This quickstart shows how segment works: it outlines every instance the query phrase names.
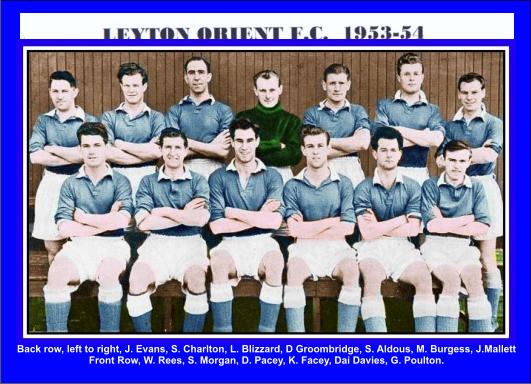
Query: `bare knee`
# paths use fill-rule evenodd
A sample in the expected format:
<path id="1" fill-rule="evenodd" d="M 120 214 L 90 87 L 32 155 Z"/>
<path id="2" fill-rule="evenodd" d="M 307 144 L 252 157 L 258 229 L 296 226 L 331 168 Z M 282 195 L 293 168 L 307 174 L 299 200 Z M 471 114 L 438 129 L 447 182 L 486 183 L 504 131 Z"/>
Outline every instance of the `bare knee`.
<path id="1" fill-rule="evenodd" d="M 302 285 L 305 280 L 309 277 L 310 273 L 309 269 L 305 262 L 301 259 L 297 257 L 289 259 L 287 266 L 287 283 L 291 286 Z"/>
<path id="2" fill-rule="evenodd" d="M 379 263 L 374 260 L 368 259 L 364 259 L 359 264 L 359 269 L 363 278 L 364 286 L 363 293 L 364 297 L 379 295 L 382 281 L 386 279 L 386 274 L 384 269 Z"/>
<path id="3" fill-rule="evenodd" d="M 490 239 L 479 241 L 478 245 L 480 252 L 480 260 L 483 266 L 487 272 L 494 272 L 497 270 L 496 251 L 496 238 Z"/>
<path id="4" fill-rule="evenodd" d="M 79 273 L 78 275 L 77 269 L 73 262 L 66 258 L 61 257 L 54 260 L 49 269 L 48 274 L 47 284 L 51 287 L 56 289 L 65 287 L 69 285 L 78 285 L 80 282 Z"/>
<path id="5" fill-rule="evenodd" d="M 454 267 L 446 266 L 442 266 L 437 268 L 433 271 L 435 276 L 440 280 L 443 286 L 442 294 L 452 296 L 458 295 L 461 284 L 461 279 L 458 272 Z"/>
<path id="6" fill-rule="evenodd" d="M 265 275 L 265 279 L 266 283 L 272 286 L 278 286 L 282 284 L 282 274 L 284 267 L 284 261 L 283 257 L 281 253 L 277 251 L 272 251 L 265 254 L 263 258 L 262 263 Z"/>
<path id="7" fill-rule="evenodd" d="M 232 269 L 236 270 L 235 269 L 233 260 L 229 253 L 225 251 L 219 251 L 211 255 L 210 261 L 210 265 L 212 272 L 212 276 L 213 282 L 217 284 L 224 283 L 228 280 L 229 275 Z"/>
<path id="8" fill-rule="evenodd" d="M 408 266 L 399 279 L 415 286 L 416 294 L 425 295 L 432 295 L 432 282 L 431 275 L 428 269 L 426 264 L 422 261 L 417 261 Z"/>
<path id="9" fill-rule="evenodd" d="M 125 267 L 124 262 L 116 259 L 110 258 L 104 258 L 98 267 L 96 274 L 96 280 L 101 286 L 106 287 L 110 287 L 119 284 L 119 280 L 120 274 L 124 272 Z"/>
<path id="10" fill-rule="evenodd" d="M 333 273 L 333 277 L 338 277 L 343 283 L 344 286 L 353 288 L 359 286 L 359 272 L 358 265 L 354 259 L 343 259 L 336 267 Z"/>
<path id="11" fill-rule="evenodd" d="M 474 265 L 470 265 L 463 268 L 461 272 L 461 278 L 468 292 L 471 297 L 476 297 L 484 294 L 484 290 L 483 288 L 481 270 L 479 266 Z"/>
<path id="12" fill-rule="evenodd" d="M 206 291 L 206 273 L 201 267 L 197 265 L 193 265 L 187 269 L 184 275 L 183 281 L 188 290 L 192 293 L 197 294 L 202 293 Z"/>
<path id="13" fill-rule="evenodd" d="M 150 265 L 144 262 L 140 261 L 134 264 L 131 270 L 131 273 L 129 277 L 129 293 L 133 295 L 139 295 L 148 292 L 149 288 L 154 288 L 155 282 L 155 276 Z"/>

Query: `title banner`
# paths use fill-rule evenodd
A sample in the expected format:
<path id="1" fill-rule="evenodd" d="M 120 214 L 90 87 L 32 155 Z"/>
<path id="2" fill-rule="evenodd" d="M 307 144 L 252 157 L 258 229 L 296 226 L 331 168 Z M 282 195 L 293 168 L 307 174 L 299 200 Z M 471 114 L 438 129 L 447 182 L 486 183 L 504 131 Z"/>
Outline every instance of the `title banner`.
<path id="1" fill-rule="evenodd" d="M 139 39 L 144 40 L 169 39 L 207 40 L 211 39 L 232 40 L 246 40 L 259 39 L 266 40 L 289 39 L 295 40 L 316 39 L 514 39 L 514 13 L 442 13 L 436 14 L 418 13 L 412 14 L 338 13 L 293 13 L 289 14 L 265 13 L 258 14 L 236 13 L 217 14 L 207 13 L 152 13 L 148 14 L 132 13 L 85 13 L 81 14 L 65 13 L 21 13 L 20 18 L 20 39 Z M 46 29 L 42 28 L 42 21 L 46 19 Z"/>

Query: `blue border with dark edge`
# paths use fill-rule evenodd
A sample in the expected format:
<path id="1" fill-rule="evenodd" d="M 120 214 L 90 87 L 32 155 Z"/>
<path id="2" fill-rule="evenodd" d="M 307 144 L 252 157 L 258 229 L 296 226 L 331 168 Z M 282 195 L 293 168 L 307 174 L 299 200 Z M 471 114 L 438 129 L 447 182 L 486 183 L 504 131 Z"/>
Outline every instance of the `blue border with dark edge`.
<path id="1" fill-rule="evenodd" d="M 510 151 L 509 188 L 510 230 L 509 239 L 510 265 L 508 286 L 510 294 L 510 339 L 414 339 L 164 339 L 22 339 L 23 286 L 22 267 L 23 203 L 23 187 L 22 136 L 23 126 L 22 45 L 81 46 L 169 46 L 176 45 L 211 46 L 215 45 L 232 46 L 318 46 L 322 41 L 267 41 L 263 40 L 217 41 L 212 40 L 176 41 L 35 40 L 20 42 L 19 37 L 19 14 L 23 12 L 140 12 L 145 10 L 177 13 L 206 11 L 211 12 L 300 12 L 302 3 L 298 2 L 267 3 L 213 2 L 202 4 L 195 2 L 130 2 L 1 2 L 1 87 L 2 95 L 1 144 L 2 219 L 1 270 L 1 382 L 270 382 L 530 382 L 529 358 L 530 344 L 530 249 L 529 244 L 530 148 L 529 97 L 530 89 L 529 67 L 529 2 L 333 2 L 308 2 L 303 5 L 306 12 L 389 12 L 444 13 L 506 12 L 515 13 L 515 40 L 407 40 L 409 46 L 509 46 L 509 98 Z M 233 345 L 250 344 L 269 345 L 286 344 L 337 345 L 384 345 L 403 346 L 416 344 L 446 346 L 475 346 L 479 344 L 516 345 L 517 354 L 464 355 L 457 354 L 443 358 L 446 364 L 438 366 L 373 365 L 369 366 L 356 365 L 324 367 L 300 366 L 269 367 L 243 366 L 195 366 L 129 365 L 95 366 L 88 365 L 86 354 L 47 355 L 43 354 L 17 354 L 17 345 L 110 345 L 138 344 L 146 345 Z M 349 40 L 326 40 L 326 45 L 357 46 L 395 46 L 407 44 L 402 40 Z"/>

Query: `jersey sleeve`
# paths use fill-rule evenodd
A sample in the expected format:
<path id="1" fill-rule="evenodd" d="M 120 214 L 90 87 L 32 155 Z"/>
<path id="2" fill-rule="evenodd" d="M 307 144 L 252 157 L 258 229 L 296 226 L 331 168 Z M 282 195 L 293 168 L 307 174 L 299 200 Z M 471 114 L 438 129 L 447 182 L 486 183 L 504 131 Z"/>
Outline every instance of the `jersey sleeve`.
<path id="1" fill-rule="evenodd" d="M 491 140 L 490 148 L 499 153 L 501 152 L 503 145 L 503 123 L 501 119 L 496 118 L 492 118 L 488 120 L 487 131 L 487 140 Z"/>
<path id="2" fill-rule="evenodd" d="M 371 196 L 370 191 L 371 183 L 372 183 L 371 179 L 366 179 L 359 184 L 354 191 L 354 196 L 353 203 L 355 215 L 359 216 L 365 213 L 368 209 L 372 209 L 372 205 L 370 197 Z"/>
<path id="3" fill-rule="evenodd" d="M 440 131 L 443 135 L 444 136 L 446 131 L 445 128 L 445 123 L 439 111 L 439 107 L 435 105 L 431 105 L 432 109 L 432 112 L 430 117 L 428 121 L 427 127 L 432 131 Z"/>
<path id="4" fill-rule="evenodd" d="M 60 191 L 57 209 L 54 218 L 57 225 L 60 221 L 69 220 L 69 221 L 73 220 L 73 216 L 75 208 L 76 199 L 74 190 L 69 179 L 67 179 L 63 184 Z"/>
<path id="5" fill-rule="evenodd" d="M 363 106 L 351 104 L 351 113 L 355 116 L 353 116 L 355 120 L 354 132 L 355 132 L 359 129 L 365 129 L 370 131 L 371 127 L 371 123 L 368 116 L 367 112 Z"/>
<path id="6" fill-rule="evenodd" d="M 423 224 L 425 225 L 435 217 L 432 211 L 433 207 L 437 206 L 439 198 L 439 190 L 436 179 L 427 179 L 424 183 L 422 187 L 421 198 L 421 212 Z"/>
<path id="7" fill-rule="evenodd" d="M 234 114 L 229 106 L 225 105 L 226 104 L 221 104 L 222 106 L 219 110 L 219 123 L 218 130 L 217 134 L 218 134 L 225 130 L 229 129 L 230 125 L 234 119 Z"/>
<path id="8" fill-rule="evenodd" d="M 115 192 L 114 201 L 120 201 L 121 203 L 120 213 L 126 214 L 129 216 L 133 216 L 134 212 L 134 207 L 132 197 L 132 191 L 131 186 L 129 180 L 125 176 L 117 177 L 117 173 L 112 177 L 116 177 L 115 188 Z"/>
<path id="9" fill-rule="evenodd" d="M 210 191 L 210 221 L 214 221 L 225 217 L 225 212 L 226 202 L 224 196 L 224 188 L 223 184 L 222 175 L 217 171 L 216 171 L 210 175 L 208 183 Z"/>
<path id="10" fill-rule="evenodd" d="M 29 152 L 32 153 L 37 151 L 43 149 L 47 142 L 46 129 L 43 116 L 42 115 L 38 117 L 33 129 L 31 137 L 29 141 Z"/>
<path id="11" fill-rule="evenodd" d="M 341 177 L 340 188 L 340 207 L 341 221 L 355 223 L 356 219 L 353 203 L 353 186 L 351 181 L 346 177 Z"/>
<path id="12" fill-rule="evenodd" d="M 302 213 L 298 203 L 296 186 L 297 182 L 293 179 L 288 181 L 284 187 L 283 192 L 283 198 L 285 206 L 285 210 L 284 217 L 286 219 L 297 213 Z"/>
<path id="13" fill-rule="evenodd" d="M 107 131 L 108 137 L 108 142 L 109 144 L 113 144 L 115 140 L 115 133 L 114 135 L 116 118 L 115 112 L 111 111 L 106 111 L 102 116 L 101 120 L 102 122 L 105 126 Z"/>
<path id="14" fill-rule="evenodd" d="M 279 172 L 272 168 L 268 168 L 268 186 L 267 196 L 266 200 L 270 199 L 274 199 L 280 202 L 280 208 L 276 212 L 280 213 L 283 218 L 285 214 L 285 208 L 283 200 L 283 189 L 284 187 L 282 178 Z"/>
<path id="15" fill-rule="evenodd" d="M 408 198 L 406 209 L 406 216 L 414 218 L 422 219 L 421 210 L 421 188 L 419 183 L 412 179 L 411 182 L 407 184 Z"/>
<path id="16" fill-rule="evenodd" d="M 164 116 L 163 114 L 157 111 L 152 111 L 150 118 L 151 138 L 150 137 L 151 140 L 156 139 L 159 137 L 162 131 L 166 126 Z"/>
<path id="17" fill-rule="evenodd" d="M 386 102 L 386 100 L 380 100 L 377 102 L 375 119 L 371 125 L 371 129 L 374 133 L 379 127 L 384 126 L 388 126 L 390 125 L 387 107 Z"/>
<path id="18" fill-rule="evenodd" d="M 175 128 L 180 130 L 180 118 L 181 108 L 179 104 L 177 104 L 170 107 L 165 116 L 165 126 L 169 128 L 170 127 Z"/>
<path id="19" fill-rule="evenodd" d="M 473 208 L 473 213 L 476 221 L 491 226 L 491 220 L 489 208 L 485 190 L 482 184 L 479 182 L 473 184 L 474 201 Z"/>

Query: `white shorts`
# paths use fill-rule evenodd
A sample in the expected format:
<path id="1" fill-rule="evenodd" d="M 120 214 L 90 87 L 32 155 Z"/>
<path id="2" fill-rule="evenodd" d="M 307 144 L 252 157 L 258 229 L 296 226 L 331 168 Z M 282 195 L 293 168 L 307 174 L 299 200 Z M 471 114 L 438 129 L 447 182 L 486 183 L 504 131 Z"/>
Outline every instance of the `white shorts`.
<path id="1" fill-rule="evenodd" d="M 489 230 L 485 234 L 473 237 L 476 240 L 485 240 L 497 238 L 503 235 L 503 200 L 501 194 L 500 188 L 493 175 L 477 176 L 472 176 L 472 179 L 480 181 L 484 188 L 488 203 L 491 220 L 491 224 Z"/>
<path id="2" fill-rule="evenodd" d="M 127 177 L 131 185 L 133 203 L 136 202 L 135 198 L 142 178 L 155 172 L 157 167 L 154 165 L 147 165 L 149 166 L 137 167 L 113 167 L 113 171 L 114 170 L 118 172 Z"/>
<path id="3" fill-rule="evenodd" d="M 208 268 L 209 262 L 207 256 L 207 247 L 205 241 L 198 235 L 181 237 L 171 236 L 167 236 L 151 233 L 146 240 L 138 250 L 139 257 L 136 262 L 142 262 L 147 264 L 151 267 L 156 279 L 155 284 L 157 287 L 173 279 L 178 280 L 183 286 L 183 281 L 184 275 L 188 268 L 194 265 L 200 266 L 206 273 Z"/>
<path id="4" fill-rule="evenodd" d="M 373 259 L 377 261 L 382 265 L 386 272 L 386 276 L 391 278 L 396 282 L 405 270 L 413 263 L 418 260 L 423 261 L 418 250 L 414 246 L 407 238 L 389 237 L 383 237 L 372 241 L 364 241 L 354 244 L 354 247 L 357 251 L 357 257 L 358 263 L 366 259 Z"/>
<path id="5" fill-rule="evenodd" d="M 283 166 L 285 167 L 271 167 L 273 168 L 279 172 L 282 178 L 284 184 L 288 181 L 293 178 L 293 173 L 291 167 L 287 166 Z"/>
<path id="6" fill-rule="evenodd" d="M 430 271 L 444 265 L 454 266 L 460 274 L 464 267 L 471 265 L 476 265 L 481 267 L 480 259 L 480 252 L 478 248 L 470 245 L 470 240 L 465 238 L 437 236 L 431 235 L 427 235 L 424 244 L 420 247 L 421 256 L 426 262 Z"/>
<path id="7" fill-rule="evenodd" d="M 264 256 L 269 252 L 276 252 L 281 253 L 278 243 L 272 238 L 270 234 L 259 234 L 261 235 L 238 237 L 224 237 L 220 244 L 209 252 L 212 256 L 215 252 L 224 251 L 230 255 L 234 261 L 237 273 L 237 278 L 230 281 L 231 285 L 236 286 L 242 276 L 251 276 L 257 280 L 259 280 L 258 272 L 260 264 Z"/>
<path id="8" fill-rule="evenodd" d="M 124 270 L 130 257 L 130 248 L 127 242 L 121 237 L 88 236 L 90 237 L 73 237 L 70 241 L 66 242 L 61 250 L 56 256 L 54 260 L 65 258 L 71 261 L 76 267 L 81 283 L 88 280 L 97 281 L 97 271 L 99 266 L 103 260 L 108 258 L 115 259 L 121 262 Z M 72 288 L 72 292 L 77 290 L 77 286 Z"/>
<path id="9" fill-rule="evenodd" d="M 60 240 L 64 238 L 58 232 L 54 217 L 57 210 L 59 197 L 61 188 L 64 182 L 70 175 L 58 174 L 45 170 L 43 176 L 36 192 L 35 205 L 35 214 L 34 225 L 32 235 L 35 238 L 45 240 Z"/>
<path id="10" fill-rule="evenodd" d="M 360 163 L 359 157 L 355 156 L 345 156 L 331 159 L 330 163 L 339 174 L 342 174 L 350 179 L 352 183 L 354 188 L 362 181 L 365 179 L 365 176 Z"/>
<path id="11" fill-rule="evenodd" d="M 402 175 L 410 178 L 418 182 L 422 188 L 423 183 L 428 179 L 429 179 L 429 172 L 427 167 L 401 167 L 401 166 L 397 168 L 401 174 Z"/>
<path id="12" fill-rule="evenodd" d="M 351 259 L 356 260 L 356 251 L 350 247 L 345 240 L 315 240 L 301 239 L 288 247 L 289 259 L 296 258 L 302 259 L 308 266 L 314 281 L 321 277 L 332 277 L 332 274 L 337 265 L 344 259 Z"/>
<path id="13" fill-rule="evenodd" d="M 198 173 L 204 177 L 208 180 L 209 176 L 215 171 L 225 165 L 221 162 L 216 160 L 205 158 L 192 158 L 194 159 L 185 160 L 185 166 L 194 172 Z"/>

